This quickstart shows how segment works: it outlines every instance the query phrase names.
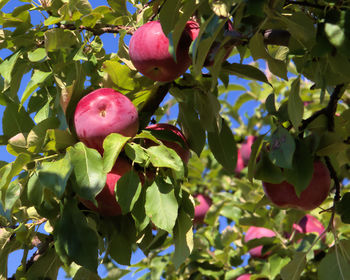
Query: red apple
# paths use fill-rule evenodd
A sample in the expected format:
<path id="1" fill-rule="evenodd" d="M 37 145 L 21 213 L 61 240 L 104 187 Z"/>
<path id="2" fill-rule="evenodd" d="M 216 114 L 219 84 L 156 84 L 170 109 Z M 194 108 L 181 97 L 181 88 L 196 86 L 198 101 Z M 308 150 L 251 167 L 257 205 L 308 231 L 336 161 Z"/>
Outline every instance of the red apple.
<path id="1" fill-rule="evenodd" d="M 76 108 L 74 116 L 74 122 L 77 135 L 80 141 L 81 141 L 89 147 L 96 149 L 101 152 L 103 151 L 103 141 L 108 134 L 113 133 L 119 133 L 123 135 L 132 137 L 136 135 L 139 125 L 138 113 L 136 108 L 128 98 L 122 94 L 110 88 L 102 88 L 94 91 L 83 97 L 79 102 Z"/>
<path id="2" fill-rule="evenodd" d="M 206 195 L 202 194 L 199 194 L 194 196 L 199 202 L 199 204 L 195 206 L 194 219 L 194 224 L 202 224 L 204 221 L 204 219 L 212 203 L 212 202 L 211 198 Z"/>
<path id="3" fill-rule="evenodd" d="M 279 184 L 275 184 L 263 182 L 264 191 L 267 197 L 276 205 L 283 208 L 295 208 L 307 211 L 315 208 L 322 204 L 322 203 L 327 197 L 330 190 L 331 181 L 330 174 L 327 167 L 320 161 L 314 161 L 314 172 L 311 181 L 305 190 L 301 193 L 299 197 L 297 196 L 294 188 L 292 185 L 285 181 Z"/>
<path id="4" fill-rule="evenodd" d="M 276 234 L 271 230 L 266 228 L 260 227 L 251 226 L 246 233 L 245 238 L 244 236 L 244 241 L 247 242 L 254 239 L 259 239 L 265 237 L 274 237 Z M 263 245 L 261 245 L 256 247 L 249 250 L 251 257 L 256 258 L 266 258 L 270 253 L 268 252 L 263 255 L 262 252 Z"/>
<path id="5" fill-rule="evenodd" d="M 112 169 L 107 175 L 106 185 L 101 191 L 101 192 L 97 194 L 96 199 L 98 206 L 97 208 L 91 201 L 80 198 L 78 199 L 88 208 L 94 211 L 99 213 L 104 216 L 114 216 L 121 215 L 122 213 L 120 206 L 117 201 L 115 197 L 115 187 L 118 180 L 126 173 L 132 169 L 131 164 L 127 161 L 125 159 L 119 158 Z"/>
<path id="6" fill-rule="evenodd" d="M 175 142 L 164 140 L 160 140 L 164 145 L 176 151 L 176 152 L 182 160 L 186 163 L 187 163 L 190 157 L 190 152 L 187 143 L 187 141 L 181 130 L 177 128 L 177 127 L 170 124 L 164 123 L 160 123 L 152 125 L 151 125 L 145 128 L 149 130 L 164 131 L 164 130 L 172 132 L 181 138 L 185 147 Z M 152 141 L 145 141 L 147 142 L 146 146 L 150 146 L 153 144 L 149 143 Z"/>
<path id="7" fill-rule="evenodd" d="M 129 54 L 132 62 L 136 69 L 144 75 L 155 81 L 164 81 L 162 82 L 172 81 L 182 75 L 187 70 L 191 63 L 191 59 L 189 55 L 189 48 L 192 41 L 191 37 L 185 29 L 179 41 L 176 53 L 176 62 L 169 52 L 169 41 L 163 32 L 161 25 L 159 21 L 151 21 L 138 28 L 131 38 L 129 45 Z"/>
<path id="8" fill-rule="evenodd" d="M 314 233 L 318 235 L 321 235 L 325 230 L 325 229 L 322 223 L 315 217 L 309 214 L 306 214 L 299 222 L 298 224 L 294 224 L 293 227 L 294 230 L 298 233 L 303 234 Z"/>
<path id="9" fill-rule="evenodd" d="M 243 159 L 242 158 L 240 149 L 238 149 L 237 152 L 237 161 L 235 171 L 238 175 L 239 174 L 245 166 L 244 165 Z"/>
<path id="10" fill-rule="evenodd" d="M 251 276 L 250 274 L 244 274 L 240 276 L 235 280 L 250 280 Z"/>
<path id="11" fill-rule="evenodd" d="M 247 137 L 247 138 L 241 145 L 240 152 L 241 150 L 241 155 L 244 165 L 247 166 L 250 158 L 251 151 L 251 147 L 254 142 L 255 138 L 255 136 L 251 136 L 251 135 Z"/>

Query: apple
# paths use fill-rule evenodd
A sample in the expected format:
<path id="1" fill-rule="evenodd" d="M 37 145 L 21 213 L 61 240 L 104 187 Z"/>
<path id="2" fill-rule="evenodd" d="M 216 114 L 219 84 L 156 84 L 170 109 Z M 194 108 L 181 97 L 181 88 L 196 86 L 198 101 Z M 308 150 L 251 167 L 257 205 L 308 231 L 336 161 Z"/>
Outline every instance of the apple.
<path id="1" fill-rule="evenodd" d="M 214 63 L 215 57 L 217 54 L 221 46 L 221 42 L 219 41 L 214 41 L 212 45 L 211 46 L 206 58 L 203 66 L 208 67 L 213 65 Z M 198 23 L 193 21 L 188 21 L 185 29 L 190 35 L 193 42 L 198 36 L 200 29 Z M 225 36 L 225 33 L 234 31 L 232 23 L 229 19 L 225 24 L 224 29 L 223 36 Z M 229 56 L 234 46 L 235 45 L 231 44 L 227 46 L 226 45 L 224 46 L 225 50 L 225 54 L 224 59 L 225 61 Z"/>
<path id="2" fill-rule="evenodd" d="M 212 201 L 210 197 L 206 195 L 202 194 L 199 194 L 194 196 L 199 202 L 199 204 L 195 206 L 194 215 L 194 224 L 200 224 L 204 223 L 204 219 L 209 209 L 212 204 Z"/>
<path id="3" fill-rule="evenodd" d="M 240 149 L 238 149 L 237 152 L 237 161 L 235 171 L 238 175 L 239 174 L 245 166 L 244 165 L 243 158 L 242 158 Z"/>
<path id="4" fill-rule="evenodd" d="M 181 145 L 175 142 L 170 141 L 166 140 L 160 140 L 164 145 L 174 150 L 184 162 L 184 163 L 188 163 L 190 156 L 190 152 L 188 146 L 186 137 L 183 135 L 182 131 L 175 126 L 170 124 L 164 123 L 160 123 L 152 125 L 146 127 L 147 130 L 163 131 L 167 131 L 171 132 L 175 134 L 183 140 L 183 142 L 184 146 Z M 145 141 L 147 146 L 152 146 L 151 141 Z"/>
<path id="5" fill-rule="evenodd" d="M 186 27 L 180 38 L 176 52 L 176 62 L 169 52 L 169 41 L 163 32 L 160 21 L 151 21 L 139 27 L 131 37 L 129 45 L 129 53 L 132 63 L 139 72 L 155 81 L 169 82 L 174 80 L 183 74 L 187 70 L 191 63 L 191 59 L 189 55 L 189 48 L 192 41 L 190 35 L 187 31 Z"/>
<path id="6" fill-rule="evenodd" d="M 254 239 L 259 239 L 265 237 L 273 237 L 277 234 L 271 230 L 266 228 L 260 227 L 251 226 L 246 233 L 245 238 L 244 236 L 244 241 L 247 242 Z M 263 255 L 262 253 L 263 245 L 261 245 L 256 247 L 249 250 L 251 257 L 256 258 L 266 258 L 270 253 L 268 252 Z"/>
<path id="7" fill-rule="evenodd" d="M 124 95 L 110 88 L 100 88 L 86 95 L 79 101 L 75 110 L 74 117 L 75 130 L 80 141 L 89 147 L 97 150 L 102 153 L 103 151 L 103 142 L 106 136 L 112 133 L 119 133 L 125 136 L 133 137 L 137 133 L 139 126 L 139 121 L 137 109 L 129 99 Z"/>
<path id="8" fill-rule="evenodd" d="M 298 224 L 293 224 L 293 228 L 300 236 L 300 234 L 304 235 L 310 233 L 314 233 L 317 235 L 321 235 L 325 230 L 325 229 L 322 223 L 315 217 L 309 214 L 306 214 L 299 222 Z M 323 235 L 323 240 L 325 239 Z"/>
<path id="9" fill-rule="evenodd" d="M 251 276 L 250 274 L 242 274 L 244 275 L 240 275 L 236 280 L 250 280 Z"/>
<path id="10" fill-rule="evenodd" d="M 85 199 L 79 198 L 80 201 L 89 209 L 99 213 L 103 216 L 114 216 L 121 215 L 122 211 L 115 197 L 115 187 L 118 180 L 126 173 L 131 170 L 132 166 L 126 159 L 118 158 L 113 168 L 107 175 L 106 183 L 103 189 L 97 194 L 95 198 L 97 202 L 98 206 L 96 207 L 93 202 Z"/>
<path id="11" fill-rule="evenodd" d="M 330 174 L 327 167 L 320 161 L 314 161 L 314 172 L 311 180 L 309 184 L 305 190 L 301 192 L 300 196 L 298 197 L 293 186 L 285 181 L 279 184 L 275 184 L 263 182 L 263 188 L 266 195 L 274 204 L 280 207 L 285 208 L 295 208 L 306 211 L 311 210 L 319 206 L 327 197 L 330 190 L 331 180 Z"/>
<path id="12" fill-rule="evenodd" d="M 249 136 L 248 136 L 246 140 L 241 144 L 240 150 L 242 159 L 245 166 L 247 166 L 250 158 L 251 151 L 251 147 L 254 142 L 256 137 L 251 135 Z"/>

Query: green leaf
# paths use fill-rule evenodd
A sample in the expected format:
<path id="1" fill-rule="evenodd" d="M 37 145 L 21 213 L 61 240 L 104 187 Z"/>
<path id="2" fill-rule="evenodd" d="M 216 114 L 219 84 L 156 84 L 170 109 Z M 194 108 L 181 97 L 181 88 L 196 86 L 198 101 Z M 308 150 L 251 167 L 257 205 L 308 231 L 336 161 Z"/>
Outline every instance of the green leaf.
<path id="1" fill-rule="evenodd" d="M 114 222 L 114 229 L 113 233 L 111 237 L 109 248 L 109 252 L 112 258 L 120 264 L 125 265 L 130 265 L 130 261 L 132 252 L 132 247 L 136 239 L 136 231 L 134 223 L 130 216 L 118 216 Z"/>
<path id="2" fill-rule="evenodd" d="M 288 100 L 288 114 L 292 124 L 297 132 L 302 121 L 304 110 L 304 106 L 303 102 L 300 97 L 299 93 L 300 89 L 300 76 L 297 77 L 299 78 L 297 78 L 292 82 L 291 89 Z"/>
<path id="3" fill-rule="evenodd" d="M 56 251 L 63 261 L 66 262 L 68 256 L 68 259 L 76 263 L 85 267 L 93 272 L 97 272 L 98 260 L 98 239 L 96 233 L 87 223 L 86 218 L 78 208 L 75 200 L 70 199 L 65 201 L 60 218 L 57 222 L 53 233 L 54 237 Z"/>
<path id="4" fill-rule="evenodd" d="M 131 211 L 132 211 L 133 208 L 140 195 L 142 186 L 138 175 L 135 171 L 131 170 L 125 174 L 117 181 L 116 188 L 116 198 L 122 210 L 123 215 Z"/>
<path id="5" fill-rule="evenodd" d="M 319 264 L 317 274 L 319 280 L 329 280 L 327 279 L 341 280 L 350 279 L 350 259 L 349 255 L 350 245 L 349 240 L 340 240 L 327 254 L 322 260 Z"/>
<path id="6" fill-rule="evenodd" d="M 151 186 L 147 188 L 146 195 L 146 202 L 145 207 L 146 213 L 151 219 L 155 226 L 166 231 L 170 233 L 173 229 L 175 225 L 176 219 L 178 215 L 178 205 L 172 184 L 167 179 L 166 181 L 161 177 L 158 176 Z"/>
<path id="7" fill-rule="evenodd" d="M 84 267 L 83 267 L 78 268 L 78 269 L 74 275 L 73 280 L 101 280 L 101 279 L 98 275 L 98 274 L 93 272 L 89 270 Z"/>
<path id="8" fill-rule="evenodd" d="M 296 141 L 296 147 L 293 158 L 293 165 L 291 169 L 285 168 L 283 172 L 287 182 L 294 186 L 297 195 L 299 196 L 303 190 L 305 190 L 309 184 L 312 178 L 314 169 L 313 164 L 314 159 L 311 153 L 305 143 L 301 141 Z"/>
<path id="9" fill-rule="evenodd" d="M 281 271 L 281 275 L 283 280 L 295 280 L 300 279 L 301 274 L 305 268 L 306 264 L 306 254 L 303 252 L 295 252 L 295 253 L 292 259 Z"/>
<path id="10" fill-rule="evenodd" d="M 225 63 L 222 68 L 222 71 L 228 72 L 229 74 L 248 79 L 253 80 L 260 81 L 265 83 L 270 84 L 267 78 L 263 72 L 257 68 L 251 65 L 242 64 L 234 63 L 231 64 Z"/>
<path id="11" fill-rule="evenodd" d="M 277 112 L 275 105 L 275 95 L 276 94 L 272 93 L 266 98 L 265 104 L 266 110 L 267 110 L 269 114 L 275 115 Z"/>
<path id="12" fill-rule="evenodd" d="M 348 192 L 343 195 L 341 200 L 336 204 L 336 212 L 341 215 L 341 219 L 343 223 L 350 224 L 350 193 Z"/>
<path id="13" fill-rule="evenodd" d="M 257 164 L 256 165 L 255 173 L 254 174 L 254 178 L 260 180 L 264 182 L 275 183 L 275 184 L 280 183 L 285 180 L 282 172 L 280 168 L 272 163 L 270 160 L 269 155 L 263 147 L 261 154 L 260 152 L 260 158 Z"/>
<path id="14" fill-rule="evenodd" d="M 124 146 L 130 138 L 117 133 L 112 133 L 105 138 L 103 143 L 103 147 L 104 151 L 103 158 L 104 169 L 106 173 L 110 172 L 115 163 L 115 162 Z"/>
<path id="15" fill-rule="evenodd" d="M 256 167 L 257 162 L 257 158 L 262 141 L 263 142 L 265 135 L 259 135 L 254 141 L 251 147 L 251 152 L 248 164 L 248 179 L 252 182 L 254 175 L 254 171 Z"/>
<path id="16" fill-rule="evenodd" d="M 269 273 L 268 275 L 273 279 L 275 279 L 278 274 L 280 274 L 282 268 L 286 266 L 290 261 L 290 258 L 286 257 L 283 258 L 279 256 L 276 254 L 275 254 L 270 257 L 269 258 Z"/>
<path id="17" fill-rule="evenodd" d="M 38 48 L 33 51 L 29 52 L 28 53 L 28 59 L 32 62 L 41 62 L 47 58 L 47 54 L 45 48 Z"/>
<path id="18" fill-rule="evenodd" d="M 126 2 L 126 0 L 108 0 L 108 2 L 109 6 L 113 9 L 117 16 L 121 16 L 128 15 L 129 13 L 127 9 Z"/>
<path id="19" fill-rule="evenodd" d="M 294 139 L 286 129 L 281 126 L 274 131 L 271 137 L 270 142 L 270 148 L 269 157 L 273 164 L 283 168 L 287 168 L 292 169 L 292 163 L 296 145 Z"/>
<path id="20" fill-rule="evenodd" d="M 39 87 L 41 83 L 43 83 L 46 79 L 52 75 L 52 72 L 45 72 L 38 70 L 34 70 L 33 74 L 31 78 L 31 79 L 27 85 L 26 89 L 25 89 L 21 98 L 21 105 L 25 104 L 24 103 L 32 93 L 33 91 Z"/>
<path id="21" fill-rule="evenodd" d="M 109 77 L 119 90 L 130 91 L 134 90 L 137 84 L 136 85 L 136 80 L 134 77 L 134 73 L 127 65 L 123 65 L 116 61 L 108 60 L 103 63 L 103 71 L 107 72 Z"/>
<path id="22" fill-rule="evenodd" d="M 62 49 L 69 48 L 79 43 L 78 39 L 75 34 L 75 33 L 69 30 L 65 30 L 58 28 L 54 28 L 56 29 L 51 29 L 45 32 L 44 34 L 45 44 L 45 48 L 47 52 L 50 52 Z"/>
<path id="23" fill-rule="evenodd" d="M 165 146 L 165 145 L 162 144 L 157 146 L 152 146 L 146 150 L 150 158 L 151 163 L 155 167 L 163 167 L 170 168 L 174 170 L 179 172 L 183 171 L 184 168 L 182 160 L 174 150 Z"/>
<path id="24" fill-rule="evenodd" d="M 127 143 L 124 148 L 124 150 L 126 154 L 133 162 L 143 165 L 146 163 L 149 158 L 145 150 L 141 145 L 134 143 Z"/>
<path id="25" fill-rule="evenodd" d="M 28 280 L 29 279 L 56 279 L 58 274 L 58 271 L 62 264 L 62 263 L 53 246 L 49 248 L 42 254 L 38 256 L 40 257 L 34 261 L 25 274 Z"/>
<path id="26" fill-rule="evenodd" d="M 5 193 L 4 205 L 4 209 L 5 211 L 9 210 L 13 210 L 12 209 L 17 200 L 20 199 L 21 190 L 22 186 L 18 181 L 19 180 L 15 180 L 11 182 L 10 183 Z"/>
<path id="27" fill-rule="evenodd" d="M 0 169 L 0 190 L 6 190 L 12 179 L 20 173 L 25 165 L 31 161 L 31 157 L 30 155 L 25 153 L 20 153 L 17 157 L 14 162 L 8 164 L 4 166 Z"/>
<path id="28" fill-rule="evenodd" d="M 0 249 L 1 247 L 0 254 L 0 279 L 8 279 L 8 273 L 7 269 L 8 263 L 8 255 L 12 252 L 21 248 L 21 243 L 16 240 L 16 238 L 10 238 L 14 236 L 12 231 L 10 231 L 4 228 L 0 228 Z"/>
<path id="29" fill-rule="evenodd" d="M 163 31 L 163 33 L 167 36 L 169 33 L 174 27 L 178 19 L 179 15 L 179 10 L 181 2 L 180 0 L 173 0 L 171 1 L 165 1 L 160 11 L 159 16 L 160 21 Z"/>
<path id="30" fill-rule="evenodd" d="M 324 29 L 329 41 L 335 46 L 338 47 L 342 46 L 342 45 L 346 39 L 346 37 L 345 30 L 340 26 L 338 24 L 326 23 Z"/>
<path id="31" fill-rule="evenodd" d="M 216 160 L 226 169 L 230 172 L 234 172 L 236 167 L 237 157 L 237 149 L 236 144 L 233 133 L 228 125 L 224 119 L 222 119 L 222 126 L 220 132 L 217 126 L 214 132 L 208 132 L 208 140 L 209 146 Z"/>
<path id="32" fill-rule="evenodd" d="M 193 248 L 193 241 L 192 222 L 191 218 L 181 209 L 178 216 L 173 232 L 175 247 L 175 249 L 173 257 L 173 261 L 176 268 L 179 268 L 180 266 L 186 259 L 191 253 Z"/>
<path id="33" fill-rule="evenodd" d="M 0 66 L 0 74 L 2 75 L 6 82 L 10 83 L 11 81 L 12 75 L 11 75 L 15 65 L 18 59 L 21 54 L 21 51 L 17 51 L 17 52 L 13 54 L 8 58 L 1 63 Z"/>
<path id="34" fill-rule="evenodd" d="M 48 129 L 53 129 L 58 128 L 60 124 L 59 120 L 55 117 L 51 117 L 51 118 L 44 119 L 44 120 L 36 125 L 29 133 L 27 137 L 27 145 L 28 151 L 35 153 L 37 153 L 41 152 L 43 143 L 45 139 L 46 133 Z"/>
<path id="35" fill-rule="evenodd" d="M 73 147 L 68 148 L 68 152 L 73 166 L 74 167 L 73 171 L 75 178 L 76 182 L 73 186 L 74 191 L 81 197 L 88 200 L 95 201 L 95 196 L 104 188 L 106 181 L 106 173 L 103 168 L 103 162 L 101 157 L 99 153 L 94 149 L 87 148 L 83 143 L 79 142 Z"/>
<path id="36" fill-rule="evenodd" d="M 21 133 L 25 134 L 25 133 L 30 131 L 34 125 L 34 123 L 30 116 L 23 107 L 19 107 L 19 105 L 14 103 L 10 103 L 6 106 L 2 120 L 2 125 L 4 134 L 8 137 L 10 138 L 13 136 L 18 135 L 16 134 Z"/>
<path id="37" fill-rule="evenodd" d="M 72 146 L 76 143 L 76 141 L 75 137 L 67 131 L 66 130 L 54 129 L 47 129 L 45 137 L 42 146 L 44 151 L 50 151 L 59 152 L 66 149 L 67 147 Z"/>
<path id="38" fill-rule="evenodd" d="M 178 120 L 185 135 L 189 146 L 199 157 L 204 147 L 206 141 L 206 137 L 205 133 L 197 114 L 188 104 L 180 102 L 179 105 L 179 111 Z"/>
<path id="39" fill-rule="evenodd" d="M 132 210 L 132 215 L 135 221 L 135 225 L 138 232 L 142 231 L 146 228 L 150 221 L 149 217 L 146 214 L 145 208 L 146 194 L 146 188 L 141 188 L 141 192 L 137 201 L 136 201 Z"/>

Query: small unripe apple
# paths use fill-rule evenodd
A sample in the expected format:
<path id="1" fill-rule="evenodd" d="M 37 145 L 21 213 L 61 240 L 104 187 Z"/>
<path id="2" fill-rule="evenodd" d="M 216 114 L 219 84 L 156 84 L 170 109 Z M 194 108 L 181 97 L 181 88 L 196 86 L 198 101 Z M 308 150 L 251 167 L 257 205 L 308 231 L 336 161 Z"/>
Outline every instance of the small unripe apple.
<path id="1" fill-rule="evenodd" d="M 298 197 L 293 186 L 285 181 L 279 184 L 275 184 L 263 182 L 263 188 L 266 195 L 274 204 L 280 207 L 285 208 L 295 208 L 307 211 L 315 208 L 321 205 L 323 201 L 327 198 L 330 190 L 331 180 L 330 174 L 327 167 L 320 161 L 314 161 L 314 170 L 312 178 L 309 184 L 305 190 L 301 192 L 300 196 Z"/>
<path id="2" fill-rule="evenodd" d="M 206 195 L 202 194 L 199 194 L 194 196 L 199 202 L 199 204 L 195 206 L 194 215 L 194 224 L 202 224 L 204 221 L 205 216 L 209 209 L 212 204 L 212 202 L 211 198 Z"/>
<path id="3" fill-rule="evenodd" d="M 273 237 L 277 234 L 271 230 L 266 228 L 260 227 L 251 226 L 246 233 L 245 238 L 244 236 L 244 241 L 247 242 L 254 239 L 259 239 L 265 237 Z M 263 255 L 262 253 L 263 245 L 261 245 L 256 247 L 249 250 L 251 257 L 256 258 L 266 258 L 270 253 L 271 252 L 267 252 Z"/>
<path id="4" fill-rule="evenodd" d="M 85 199 L 79 198 L 80 201 L 89 209 L 99 213 L 103 216 L 117 216 L 122 214 L 122 211 L 115 197 L 115 187 L 118 180 L 126 173 L 131 170 L 132 166 L 126 159 L 119 158 L 112 169 L 107 175 L 106 183 L 103 189 L 97 194 L 95 198 L 97 202 L 98 206 L 97 208 L 91 201 Z"/>
<path id="5" fill-rule="evenodd" d="M 130 39 L 129 48 L 129 54 L 132 62 L 136 69 L 144 75 L 155 81 L 159 81 L 166 82 L 174 80 L 183 74 L 187 70 L 191 63 L 191 59 L 189 55 L 189 48 L 192 41 L 190 36 L 185 29 L 179 41 L 176 52 L 176 62 L 169 52 L 169 41 L 163 32 L 160 21 L 151 21 L 138 28 Z"/>
<path id="6" fill-rule="evenodd" d="M 240 148 L 241 154 L 242 159 L 245 166 L 247 166 L 250 158 L 252 144 L 253 144 L 255 140 L 255 136 L 249 135 L 246 140 L 242 143 Z"/>
<path id="7" fill-rule="evenodd" d="M 186 138 L 183 134 L 182 131 L 175 126 L 165 123 L 160 123 L 152 125 L 146 127 L 146 129 L 150 130 L 163 131 L 167 131 L 171 132 L 175 134 L 182 139 L 183 143 L 184 146 L 181 145 L 175 142 L 159 139 L 163 144 L 169 148 L 173 149 L 186 164 L 189 160 L 190 156 L 190 152 L 188 146 Z M 151 141 L 145 141 L 147 146 L 152 146 Z"/>
<path id="8" fill-rule="evenodd" d="M 102 88 L 94 91 L 83 97 L 78 103 L 75 111 L 74 118 L 75 129 L 78 137 L 86 146 L 96 149 L 100 152 L 103 153 L 103 142 L 106 136 L 112 133 L 119 133 L 125 136 L 133 137 L 137 133 L 139 125 L 138 113 L 136 108 L 130 100 L 124 95 L 110 88 Z"/>

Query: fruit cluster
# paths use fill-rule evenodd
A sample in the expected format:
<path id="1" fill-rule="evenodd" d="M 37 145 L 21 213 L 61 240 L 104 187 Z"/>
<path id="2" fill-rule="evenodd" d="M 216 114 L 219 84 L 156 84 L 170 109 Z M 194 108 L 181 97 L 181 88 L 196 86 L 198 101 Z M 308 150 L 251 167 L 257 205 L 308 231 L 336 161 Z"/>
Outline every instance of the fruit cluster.
<path id="1" fill-rule="evenodd" d="M 104 151 L 103 146 L 104 139 L 111 133 L 117 133 L 124 136 L 133 137 L 137 134 L 139 127 L 139 121 L 137 109 L 129 99 L 124 95 L 110 88 L 102 88 L 89 93 L 80 100 L 76 108 L 74 116 L 74 122 L 76 133 L 80 141 L 84 143 L 87 147 L 95 149 L 102 155 Z M 112 216 L 121 215 L 121 209 L 115 197 L 115 187 L 118 180 L 126 173 L 132 169 L 132 166 L 128 159 L 119 156 L 112 169 L 107 175 L 105 187 L 96 195 L 97 206 L 91 201 L 80 198 L 80 201 L 88 208 L 105 216 Z M 183 141 L 183 145 L 167 140 L 159 140 L 167 147 L 175 150 L 184 163 L 188 162 L 190 155 L 186 139 L 182 132 L 175 126 L 168 124 L 156 124 L 146 127 L 147 130 L 154 131 L 167 131 L 172 133 Z M 150 140 L 145 139 L 145 148 L 149 147 L 156 144 Z M 139 173 L 141 184 L 145 181 L 144 177 Z"/>

